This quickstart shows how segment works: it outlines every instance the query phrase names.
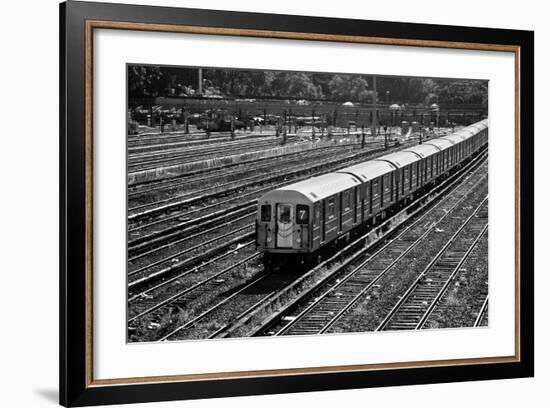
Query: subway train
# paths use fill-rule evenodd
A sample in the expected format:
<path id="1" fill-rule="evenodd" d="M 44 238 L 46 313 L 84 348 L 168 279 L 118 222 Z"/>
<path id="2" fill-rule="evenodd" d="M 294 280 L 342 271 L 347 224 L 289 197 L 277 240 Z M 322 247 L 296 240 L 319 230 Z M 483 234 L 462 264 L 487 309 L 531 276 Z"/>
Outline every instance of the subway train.
<path id="1" fill-rule="evenodd" d="M 317 259 L 322 250 L 343 239 L 349 239 L 350 233 L 361 228 L 369 228 L 413 199 L 425 187 L 436 183 L 477 154 L 488 142 L 488 120 L 483 120 L 444 137 L 440 137 L 409 148 L 339 170 L 275 189 L 263 195 L 258 201 L 256 224 L 256 249 L 264 254 L 264 262 L 270 264 L 288 259 L 295 255 L 300 259 Z"/>

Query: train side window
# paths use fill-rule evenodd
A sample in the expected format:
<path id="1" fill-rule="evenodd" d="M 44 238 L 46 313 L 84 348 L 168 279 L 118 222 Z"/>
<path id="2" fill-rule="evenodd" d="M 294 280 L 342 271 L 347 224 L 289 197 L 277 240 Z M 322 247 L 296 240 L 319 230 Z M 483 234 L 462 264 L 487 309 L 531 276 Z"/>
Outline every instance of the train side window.
<path id="1" fill-rule="evenodd" d="M 345 211 L 350 209 L 350 192 L 349 190 L 342 193 L 342 202 L 343 210 Z"/>
<path id="2" fill-rule="evenodd" d="M 267 222 L 271 221 L 271 205 L 267 204 L 268 205 L 262 205 L 261 208 L 261 221 L 263 222 Z"/>
<path id="3" fill-rule="evenodd" d="M 371 191 L 373 196 L 376 196 L 378 193 L 378 179 L 376 179 L 371 182 Z"/>
<path id="4" fill-rule="evenodd" d="M 349 210 L 351 208 L 350 191 L 348 190 L 349 191 L 344 191 L 342 194 L 342 206 L 344 207 L 344 211 L 347 210 Z"/>
<path id="5" fill-rule="evenodd" d="M 423 175 L 423 179 L 426 180 L 428 176 L 428 159 L 426 158 L 427 159 L 423 159 L 424 166 Z"/>
<path id="6" fill-rule="evenodd" d="M 296 208 L 296 223 L 299 224 L 308 224 L 309 222 L 309 207 L 306 205 L 297 205 Z"/>
<path id="7" fill-rule="evenodd" d="M 320 223 L 320 207 L 318 203 L 317 202 L 314 206 L 314 225 L 319 225 Z"/>
<path id="8" fill-rule="evenodd" d="M 328 201 L 327 210 L 327 214 L 329 219 L 333 218 L 335 215 L 335 199 L 333 198 L 329 198 Z"/>

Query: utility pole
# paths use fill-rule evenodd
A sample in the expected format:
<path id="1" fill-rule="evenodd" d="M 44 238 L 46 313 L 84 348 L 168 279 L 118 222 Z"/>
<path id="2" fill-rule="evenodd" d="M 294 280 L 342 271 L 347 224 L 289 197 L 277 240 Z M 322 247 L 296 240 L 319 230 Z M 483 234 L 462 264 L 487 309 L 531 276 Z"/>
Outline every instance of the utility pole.
<path id="1" fill-rule="evenodd" d="M 198 92 L 201 96 L 202 94 L 202 68 L 199 68 L 198 71 Z"/>
<path id="2" fill-rule="evenodd" d="M 376 77 L 377 76 L 373 75 L 373 86 L 372 115 L 373 119 L 371 123 L 371 134 L 373 137 L 376 136 L 377 124 L 377 117 L 376 113 L 377 109 L 377 98 L 376 81 Z"/>

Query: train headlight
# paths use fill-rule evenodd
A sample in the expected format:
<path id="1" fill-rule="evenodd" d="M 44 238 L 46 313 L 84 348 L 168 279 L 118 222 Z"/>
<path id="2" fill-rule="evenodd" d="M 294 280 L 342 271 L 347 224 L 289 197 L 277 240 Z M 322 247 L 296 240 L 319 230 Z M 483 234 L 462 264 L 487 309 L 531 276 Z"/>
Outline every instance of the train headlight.
<path id="1" fill-rule="evenodd" d="M 270 234 L 269 236 L 268 234 L 267 238 L 267 242 L 270 243 L 272 239 Z"/>
<path id="2" fill-rule="evenodd" d="M 297 237 L 296 240 L 297 243 L 300 243 L 301 242 L 301 238 L 299 237 Z"/>

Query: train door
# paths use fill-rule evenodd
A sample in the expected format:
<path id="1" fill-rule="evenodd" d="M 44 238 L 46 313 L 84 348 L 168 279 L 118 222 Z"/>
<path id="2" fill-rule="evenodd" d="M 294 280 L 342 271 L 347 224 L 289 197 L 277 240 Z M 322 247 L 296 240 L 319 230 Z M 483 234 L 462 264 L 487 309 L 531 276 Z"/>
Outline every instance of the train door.
<path id="1" fill-rule="evenodd" d="M 382 176 L 379 178 L 380 182 L 379 192 L 380 196 L 380 209 L 383 209 L 384 207 L 384 191 L 385 189 L 384 184 L 384 180 L 385 176 Z"/>
<path id="2" fill-rule="evenodd" d="M 338 208 L 337 214 L 338 218 L 338 232 L 342 231 L 343 216 L 344 208 L 343 201 L 344 197 L 342 196 L 349 194 L 347 191 L 343 193 L 339 193 Z"/>
<path id="3" fill-rule="evenodd" d="M 395 182 L 394 179 L 395 178 L 394 171 L 392 171 L 390 177 L 390 202 L 394 202 L 394 191 L 396 191 L 396 189 L 394 185 Z M 396 199 L 395 200 L 396 202 Z"/>
<path id="4" fill-rule="evenodd" d="M 363 223 L 367 217 L 366 211 L 367 213 L 368 209 L 367 207 L 368 199 L 368 187 L 366 183 L 362 185 L 361 184 L 360 190 L 361 188 L 361 223 Z"/>
<path id="5" fill-rule="evenodd" d="M 321 204 L 318 202 L 314 204 L 313 209 L 312 233 L 312 248 L 315 249 L 319 246 L 321 239 Z"/>
<path id="6" fill-rule="evenodd" d="M 326 199 L 322 200 L 321 209 L 321 224 L 320 222 L 321 230 L 321 242 L 324 242 L 326 238 Z"/>
<path id="7" fill-rule="evenodd" d="M 368 185 L 368 195 L 369 211 L 369 215 L 372 215 L 373 211 L 373 194 L 375 193 L 372 185 L 373 181 L 371 180 Z"/>
<path id="8" fill-rule="evenodd" d="M 401 196 L 404 196 L 405 194 L 405 183 L 407 180 L 407 166 L 406 166 L 401 169 Z"/>
<path id="9" fill-rule="evenodd" d="M 422 185 L 426 184 L 426 180 L 428 179 L 428 159 L 422 159 L 422 169 L 423 167 L 422 174 L 422 183 L 419 184 Z"/>
<path id="10" fill-rule="evenodd" d="M 277 240 L 276 244 L 278 248 L 292 248 L 293 232 L 293 206 L 290 204 L 281 203 L 277 205 Z"/>
<path id="11" fill-rule="evenodd" d="M 308 248 L 310 239 L 310 220 L 309 213 L 310 208 L 308 205 L 298 204 L 296 207 L 296 223 L 299 228 L 296 232 L 297 236 L 296 242 L 298 243 L 301 248 Z"/>
<path id="12" fill-rule="evenodd" d="M 353 200 L 354 204 L 353 205 L 353 224 L 357 224 L 359 220 L 359 212 L 361 207 L 360 206 L 361 202 L 360 201 L 360 194 L 359 187 L 355 186 L 353 192 Z"/>

